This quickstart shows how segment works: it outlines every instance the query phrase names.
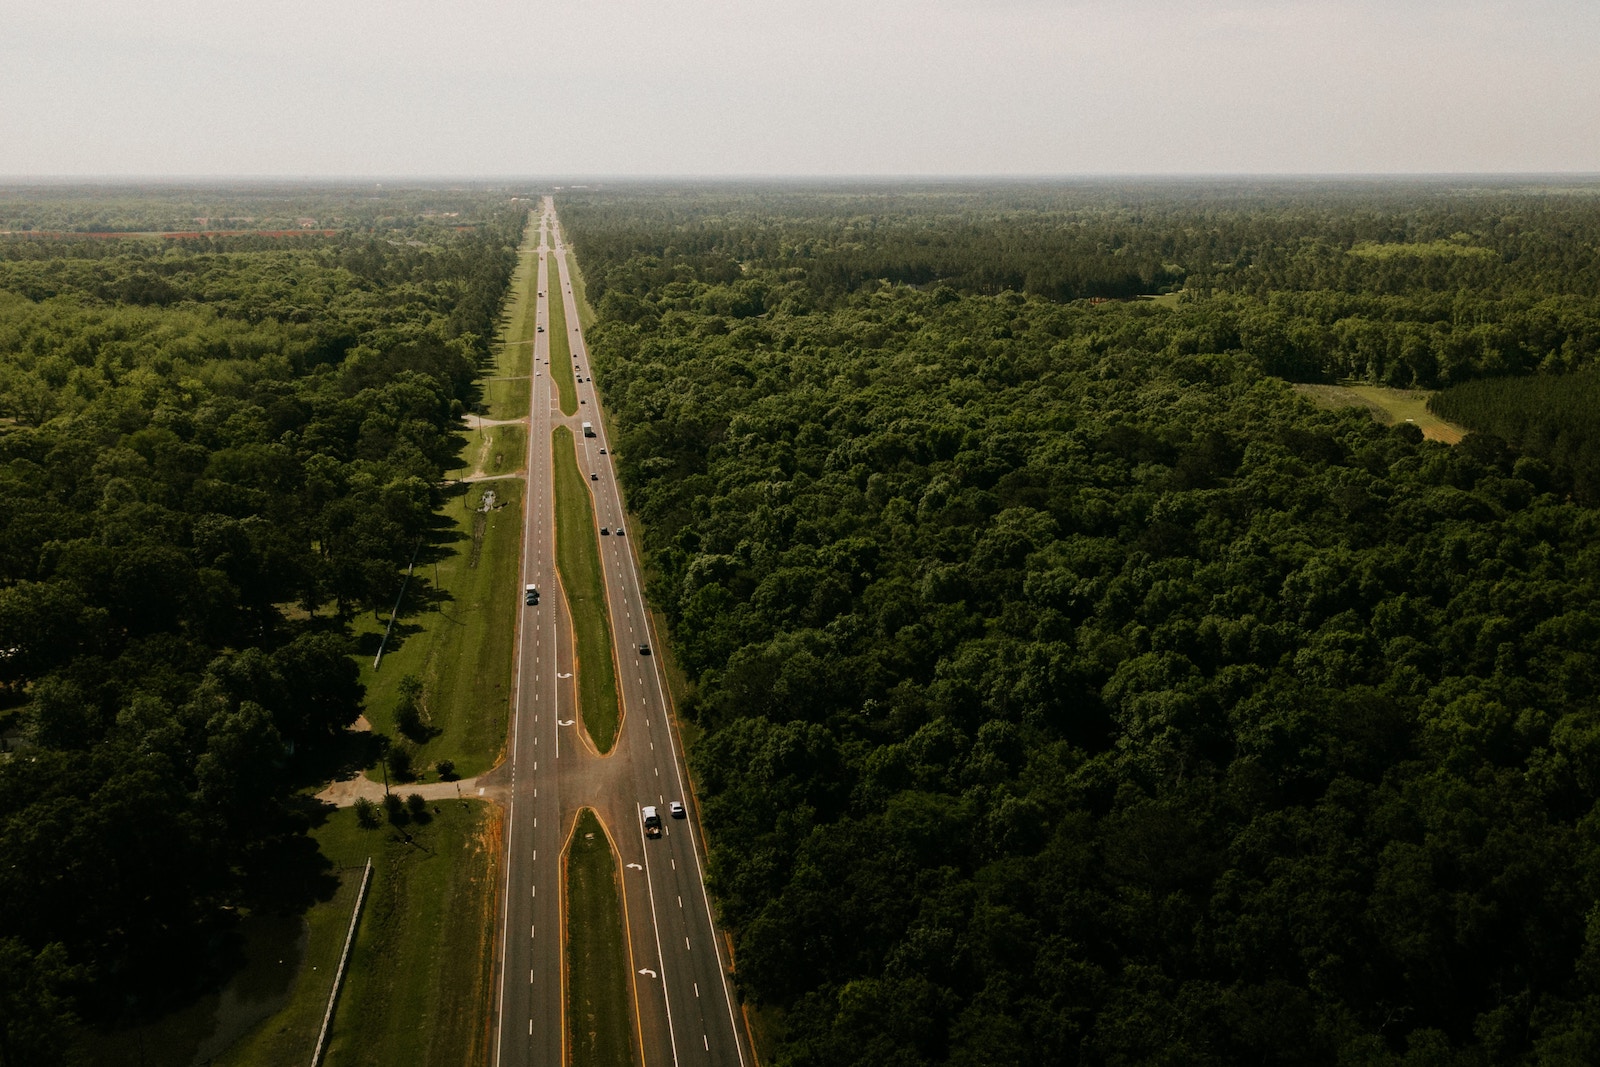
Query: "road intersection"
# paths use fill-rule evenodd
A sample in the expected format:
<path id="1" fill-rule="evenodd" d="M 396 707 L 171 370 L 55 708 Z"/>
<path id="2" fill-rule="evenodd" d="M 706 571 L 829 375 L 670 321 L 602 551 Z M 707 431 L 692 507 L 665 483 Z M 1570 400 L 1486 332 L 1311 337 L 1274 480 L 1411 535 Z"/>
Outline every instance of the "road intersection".
<path id="1" fill-rule="evenodd" d="M 656 646 L 631 536 L 599 536 L 622 717 L 616 743 L 608 754 L 599 754 L 580 726 L 571 625 L 555 564 L 552 429 L 565 424 L 574 433 L 581 469 L 599 476 L 588 482 L 597 526 L 626 531 L 627 524 L 591 372 L 563 241 L 551 199 L 540 210 L 536 322 L 528 445 L 522 582 L 540 587 L 540 604 L 520 607 L 515 692 L 507 760 L 483 780 L 506 800 L 505 881 L 496 991 L 494 1057 L 496 1067 L 557 1067 L 565 1062 L 561 855 L 580 809 L 596 810 L 620 858 L 638 1048 L 641 1065 L 755 1067 L 745 1028 L 732 1000 L 727 948 L 717 932 L 705 888 L 697 819 L 658 657 L 640 651 Z M 552 260 L 573 356 L 570 366 L 552 366 L 548 328 Z M 665 818 L 661 837 L 646 838 L 638 809 L 646 804 L 665 808 L 674 799 L 685 802 L 688 818 Z M 573 417 L 562 414 L 553 382 L 556 374 L 573 374 L 581 403 Z M 583 436 L 582 422 L 591 422 L 595 437 Z"/>

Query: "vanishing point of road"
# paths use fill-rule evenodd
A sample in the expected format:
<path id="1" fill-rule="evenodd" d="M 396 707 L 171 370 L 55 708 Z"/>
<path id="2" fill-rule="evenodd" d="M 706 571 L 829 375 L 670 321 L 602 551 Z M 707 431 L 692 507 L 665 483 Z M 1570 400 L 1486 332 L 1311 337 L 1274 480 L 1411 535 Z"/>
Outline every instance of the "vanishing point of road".
<path id="1" fill-rule="evenodd" d="M 716 930 L 706 893 L 694 802 L 687 789 L 680 746 L 657 656 L 639 654 L 640 645 L 654 645 L 631 536 L 599 536 L 623 717 L 612 752 L 599 756 L 580 726 L 571 625 L 555 564 L 552 428 L 566 424 L 577 442 L 580 470 L 598 477 L 588 481 L 597 524 L 620 532 L 627 527 L 595 389 L 553 200 L 545 198 L 539 217 L 536 330 L 533 348 L 523 546 L 523 583 L 539 586 L 539 605 L 521 606 L 508 758 L 493 775 L 506 802 L 504 903 L 498 954 L 493 1062 L 498 1067 L 561 1067 L 566 1061 L 561 854 L 582 807 L 596 810 L 619 851 L 636 1034 L 642 1067 L 754 1067 L 748 1036 L 730 990 L 727 950 Z M 548 304 L 552 258 L 573 358 L 567 366 L 551 366 Z M 681 799 L 689 809 L 688 819 L 666 819 L 661 838 L 645 838 L 639 808 Z M 581 403 L 576 416 L 563 416 L 554 382 L 556 374 L 573 375 Z M 580 426 L 590 421 L 597 436 L 586 439 Z"/>

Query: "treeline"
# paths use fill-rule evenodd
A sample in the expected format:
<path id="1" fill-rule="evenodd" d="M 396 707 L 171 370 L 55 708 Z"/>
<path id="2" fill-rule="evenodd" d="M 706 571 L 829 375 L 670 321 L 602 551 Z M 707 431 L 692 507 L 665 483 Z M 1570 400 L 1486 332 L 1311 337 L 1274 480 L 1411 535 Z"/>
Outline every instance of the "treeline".
<path id="1" fill-rule="evenodd" d="M 464 183 L 448 188 L 411 183 L 288 182 L 256 181 L 229 184 L 166 181 L 141 184 L 72 182 L 0 184 L 0 232 L 17 233 L 40 231 L 48 234 L 185 232 L 201 230 L 296 230 L 307 218 L 319 229 L 343 229 L 365 233 L 483 225 L 494 210 L 519 196 L 521 209 L 531 208 L 538 194 L 522 186 L 503 183 Z"/>
<path id="2" fill-rule="evenodd" d="M 1216 184 L 1174 182 L 1021 184 L 986 190 L 948 183 L 910 190 L 858 187 L 665 191 L 648 187 L 563 195 L 563 211 L 600 270 L 590 280 L 590 295 L 608 319 L 635 322 L 683 297 L 673 282 L 735 283 L 722 314 L 745 317 L 776 308 L 833 307 L 847 295 L 881 281 L 984 295 L 1013 291 L 1057 301 L 1123 299 L 1182 290 L 1186 300 L 1214 299 L 1231 312 L 1234 343 L 1279 375 L 1308 382 L 1353 378 L 1389 385 L 1434 387 L 1479 377 L 1587 366 L 1600 350 L 1600 216 L 1593 184 L 1557 189 L 1513 181 L 1473 186 L 1421 181 L 1401 184 L 1283 182 Z"/>
<path id="3" fill-rule="evenodd" d="M 335 743 L 362 707 L 348 615 L 392 602 L 404 564 L 430 535 L 442 474 L 455 460 L 455 428 L 488 347 L 526 213 L 499 201 L 481 206 L 477 227 L 424 247 L 340 239 L 243 248 L 125 243 L 84 259 L 71 244 L 0 248 L 0 738 L 0 1039 L 6 1064 L 63 1062 L 69 1009 L 95 1024 L 157 1012 L 217 976 L 238 908 L 304 905 L 320 872 L 293 791 L 327 772 Z"/>
<path id="4" fill-rule="evenodd" d="M 1600 371 L 1594 369 L 1568 375 L 1542 375 L 1474 381 L 1432 396 L 1428 407 L 1442 417 L 1481 432 L 1496 435 L 1529 457 L 1520 461 L 1530 478 L 1563 493 L 1570 492 L 1588 506 L 1600 505 Z"/>
<path id="5" fill-rule="evenodd" d="M 1239 294 L 1162 307 L 875 284 L 817 302 L 805 256 L 708 280 L 684 258 L 656 283 L 662 253 L 684 238 L 682 195 L 667 191 L 561 205 L 603 318 L 591 336 L 598 381 L 616 418 L 620 472 L 690 697 L 684 710 L 705 731 L 690 753 L 708 827 L 712 889 L 735 940 L 739 992 L 766 1014 L 777 1064 L 1208 1063 L 1573 1063 L 1600 1060 L 1600 867 L 1593 841 L 1600 681 L 1600 514 L 1555 491 L 1540 469 L 1485 435 L 1451 449 L 1353 413 L 1313 411 L 1247 353 Z M 695 239 L 714 249 L 719 216 L 737 239 L 748 199 L 698 194 Z M 818 206 L 786 215 L 782 198 L 766 206 L 766 229 L 826 236 L 843 224 Z M 1279 216 L 1273 254 L 1291 254 L 1324 223 Z M 1196 210 L 1186 200 L 1146 214 L 1148 246 L 1173 236 L 1154 222 Z"/>

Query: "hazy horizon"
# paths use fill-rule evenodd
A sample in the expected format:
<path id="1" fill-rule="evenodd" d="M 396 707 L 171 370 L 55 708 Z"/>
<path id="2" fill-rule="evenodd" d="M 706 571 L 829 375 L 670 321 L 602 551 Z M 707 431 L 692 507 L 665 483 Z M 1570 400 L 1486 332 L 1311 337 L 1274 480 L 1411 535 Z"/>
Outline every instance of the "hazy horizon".
<path id="1" fill-rule="evenodd" d="M 222 8 L 192 0 L 152 0 L 134 7 L 101 0 L 62 0 L 0 9 L 0 175 L 8 179 L 517 180 L 561 174 L 563 180 L 1212 177 L 1567 176 L 1600 172 L 1600 68 L 1588 51 L 1600 34 L 1600 6 L 1568 0 L 1501 2 L 1430 0 L 1244 0 L 1188 4 L 1159 0 L 1132 8 L 1102 0 L 888 0 L 756 8 L 726 0 L 619 0 L 594 6 L 471 0 L 444 10 L 417 0 L 263 0 Z"/>

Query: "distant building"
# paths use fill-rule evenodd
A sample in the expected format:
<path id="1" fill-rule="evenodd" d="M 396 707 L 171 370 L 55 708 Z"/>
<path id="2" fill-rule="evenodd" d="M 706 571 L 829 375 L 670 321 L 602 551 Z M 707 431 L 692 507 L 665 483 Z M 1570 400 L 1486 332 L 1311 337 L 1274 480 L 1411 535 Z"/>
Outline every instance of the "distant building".
<path id="1" fill-rule="evenodd" d="M 317 225 L 317 219 L 303 217 L 296 220 L 298 227 L 302 229 L 314 229 Z"/>

